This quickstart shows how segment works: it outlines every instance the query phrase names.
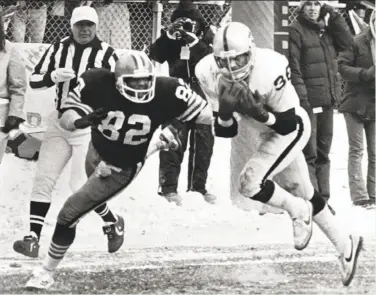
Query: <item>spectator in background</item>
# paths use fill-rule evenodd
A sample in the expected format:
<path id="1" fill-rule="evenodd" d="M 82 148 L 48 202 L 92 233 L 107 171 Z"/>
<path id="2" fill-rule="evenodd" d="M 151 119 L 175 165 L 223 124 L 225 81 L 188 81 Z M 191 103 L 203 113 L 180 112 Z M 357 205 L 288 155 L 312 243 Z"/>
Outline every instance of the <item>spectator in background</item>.
<path id="1" fill-rule="evenodd" d="M 13 44 L 5 39 L 5 34 L 1 6 L 0 8 L 0 164 L 1 162 L 7 145 L 8 133 L 13 129 L 18 129 L 19 124 L 23 122 L 25 117 L 23 112 L 24 98 L 27 83 L 26 80 L 26 70 L 21 56 Z"/>
<path id="2" fill-rule="evenodd" d="M 47 3 L 50 1 L 44 0 L 29 0 L 25 1 L 14 1 L 18 5 L 18 9 L 14 15 L 12 20 L 10 24 L 10 29 L 9 33 L 12 38 L 12 41 L 16 42 L 25 43 L 42 43 L 45 31 L 46 26 L 47 14 Z"/>
<path id="3" fill-rule="evenodd" d="M 375 133 L 375 29 L 375 12 L 373 12 L 370 23 L 370 27 L 355 37 L 353 45 L 339 54 L 339 71 L 343 79 L 347 81 L 343 100 L 339 107 L 339 111 L 343 112 L 346 123 L 349 143 L 348 168 L 348 172 L 351 200 L 355 206 L 375 207 Z M 363 138 L 364 131 L 367 144 L 368 166 L 367 179 L 365 184 L 362 169 L 362 161 L 364 149 Z"/>
<path id="4" fill-rule="evenodd" d="M 205 28 L 205 22 L 201 14 L 193 5 L 191 1 L 187 1 L 181 0 L 171 16 L 171 23 L 158 39 L 150 46 L 150 58 L 160 63 L 168 62 L 170 76 L 180 78 L 190 85 L 193 90 L 204 98 L 206 98 L 195 76 L 195 67 L 198 62 L 212 51 L 210 45 L 204 42 L 200 39 Z M 211 126 L 207 125 L 191 123 L 182 123 L 175 121 L 171 124 L 179 131 L 181 139 L 182 147 L 176 151 L 160 151 L 160 194 L 170 202 L 175 202 L 178 206 L 182 205 L 182 198 L 177 192 L 179 175 L 185 151 L 187 147 L 188 139 L 190 140 L 190 152 L 188 164 L 188 191 L 194 191 L 200 193 L 208 203 L 214 204 L 216 200 L 215 196 L 207 192 L 206 185 L 209 167 L 212 155 L 214 142 L 214 137 Z M 163 129 L 169 124 L 162 126 Z"/>
<path id="5" fill-rule="evenodd" d="M 98 23 L 98 17 L 96 11 L 90 7 L 78 7 L 73 10 L 70 22 L 72 34 L 58 41 L 49 47 L 35 67 L 30 79 L 30 86 L 34 89 L 43 89 L 56 86 L 56 110 L 51 113 L 48 126 L 43 139 L 37 164 L 30 201 L 30 232 L 23 239 L 15 241 L 13 247 L 15 251 L 23 255 L 36 258 L 39 254 L 39 241 L 46 216 L 50 208 L 52 193 L 57 181 L 67 164 L 71 160 L 71 172 L 69 184 L 72 191 L 77 191 L 87 180 L 85 169 L 85 158 L 91 138 L 91 132 L 89 128 L 69 132 L 60 126 L 60 119 L 64 110 L 62 106 L 62 101 L 67 98 L 68 93 L 76 87 L 80 76 L 87 70 L 93 68 L 104 68 L 114 71 L 117 57 L 112 47 L 98 39 L 96 35 L 96 27 Z M 108 251 L 112 253 L 117 251 L 123 243 L 124 235 L 124 221 L 122 217 L 113 214 L 105 203 L 95 209 L 96 213 L 100 215 L 105 223 L 103 229 L 108 239 Z M 59 252 L 59 249 L 49 249 L 53 252 Z"/>
<path id="6" fill-rule="evenodd" d="M 310 139 L 304 150 L 305 157 L 309 168 L 310 176 L 314 188 L 328 201 L 330 197 L 330 163 L 329 154 L 332 142 L 333 132 L 333 108 L 341 93 L 341 81 L 338 71 L 337 52 L 348 49 L 351 45 L 352 37 L 343 17 L 330 6 L 319 1 L 301 1 L 296 22 L 290 25 L 289 32 L 289 61 L 291 69 L 291 79 L 299 96 L 301 105 L 308 113 L 311 119 L 312 131 Z"/>

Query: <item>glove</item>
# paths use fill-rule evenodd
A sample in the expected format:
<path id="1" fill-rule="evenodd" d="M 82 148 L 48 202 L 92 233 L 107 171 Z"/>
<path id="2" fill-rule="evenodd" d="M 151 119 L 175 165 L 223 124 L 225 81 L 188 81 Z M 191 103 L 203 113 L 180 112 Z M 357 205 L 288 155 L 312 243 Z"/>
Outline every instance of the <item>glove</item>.
<path id="1" fill-rule="evenodd" d="M 167 28 L 168 35 L 167 33 L 168 38 L 175 40 L 180 40 L 182 36 L 181 35 L 182 27 L 182 23 L 181 21 L 177 21 L 170 24 Z"/>
<path id="2" fill-rule="evenodd" d="M 8 116 L 6 120 L 2 131 L 5 133 L 9 133 L 10 131 L 14 129 L 18 129 L 20 124 L 25 121 L 25 120 L 19 117 L 13 116 Z"/>
<path id="3" fill-rule="evenodd" d="M 219 92 L 218 99 L 219 106 L 218 113 L 218 117 L 224 121 L 228 121 L 232 116 L 233 112 L 236 111 L 238 100 L 240 96 L 244 95 L 244 87 L 237 82 L 232 82 L 228 81 L 222 77 L 220 77 L 218 83 L 218 88 Z"/>
<path id="4" fill-rule="evenodd" d="M 335 11 L 333 7 L 327 4 L 323 4 L 320 10 L 319 18 L 323 18 L 329 13 L 331 17 Z"/>
<path id="5" fill-rule="evenodd" d="M 263 102 L 263 98 L 257 90 L 253 94 L 252 92 L 246 84 L 245 82 L 240 82 L 246 90 L 246 94 L 240 97 L 240 100 L 238 108 L 239 108 L 238 112 L 249 116 L 262 123 L 268 122 L 267 121 L 269 117 L 268 111 L 265 108 Z"/>
<path id="6" fill-rule="evenodd" d="M 172 125 L 168 125 L 168 126 L 164 128 L 159 136 L 160 142 L 161 144 L 160 149 L 169 150 L 173 150 L 175 151 L 179 149 L 182 145 L 179 135 L 179 133 Z"/>
<path id="7" fill-rule="evenodd" d="M 62 82 L 68 81 L 76 77 L 76 75 L 73 69 L 65 68 L 58 68 L 51 73 L 51 80 L 56 84 Z"/>
<path id="8" fill-rule="evenodd" d="M 100 108 L 81 118 L 74 121 L 74 124 L 77 129 L 84 129 L 90 126 L 95 126 L 101 123 L 101 121 L 107 117 L 107 113 L 109 113 L 102 108 Z"/>
<path id="9" fill-rule="evenodd" d="M 295 131 L 297 127 L 297 123 L 298 123 L 294 108 L 293 108 L 281 113 L 274 113 L 272 114 L 276 117 L 276 121 L 273 125 L 269 126 L 271 128 L 281 135 L 287 135 Z"/>
<path id="10" fill-rule="evenodd" d="M 198 38 L 195 34 L 191 32 L 187 32 L 181 29 L 179 29 L 180 35 L 181 35 L 181 39 L 185 41 L 187 45 L 194 44 L 198 43 L 199 39 Z"/>
<path id="11" fill-rule="evenodd" d="M 307 113 L 310 118 L 312 118 L 313 114 L 313 110 L 309 102 L 308 103 L 308 99 L 303 99 L 301 100 L 300 101 L 300 105 Z"/>
<path id="12" fill-rule="evenodd" d="M 368 82 L 375 79 L 375 67 L 374 65 L 367 69 L 362 69 L 360 72 L 360 79 L 364 82 Z"/>

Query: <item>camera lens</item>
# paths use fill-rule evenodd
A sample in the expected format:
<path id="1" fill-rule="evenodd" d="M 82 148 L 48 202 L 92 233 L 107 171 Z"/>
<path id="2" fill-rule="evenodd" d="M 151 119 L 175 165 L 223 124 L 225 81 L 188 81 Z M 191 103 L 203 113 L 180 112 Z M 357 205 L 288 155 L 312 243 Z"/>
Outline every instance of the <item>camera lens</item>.
<path id="1" fill-rule="evenodd" d="M 185 31 L 192 32 L 193 28 L 192 23 L 188 22 L 184 22 L 186 23 L 183 23 L 183 28 Z"/>

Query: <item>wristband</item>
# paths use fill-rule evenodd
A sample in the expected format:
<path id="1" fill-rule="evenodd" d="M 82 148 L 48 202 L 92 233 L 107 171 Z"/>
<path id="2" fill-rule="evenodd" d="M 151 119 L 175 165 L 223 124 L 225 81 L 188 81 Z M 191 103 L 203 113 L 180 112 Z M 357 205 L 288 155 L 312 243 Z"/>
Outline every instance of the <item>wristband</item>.
<path id="1" fill-rule="evenodd" d="M 274 114 L 269 112 L 268 113 L 268 118 L 266 122 L 264 123 L 268 126 L 271 126 L 275 124 L 276 122 L 276 118 Z"/>

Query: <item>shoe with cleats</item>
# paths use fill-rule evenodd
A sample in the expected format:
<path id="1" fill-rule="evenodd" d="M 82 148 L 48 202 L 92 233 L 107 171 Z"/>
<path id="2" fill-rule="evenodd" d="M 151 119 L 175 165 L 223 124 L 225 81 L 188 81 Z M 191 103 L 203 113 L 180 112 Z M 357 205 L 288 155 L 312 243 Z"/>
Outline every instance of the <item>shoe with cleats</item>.
<path id="1" fill-rule="evenodd" d="M 103 226 L 103 231 L 106 236 L 107 234 L 108 242 L 108 251 L 109 253 L 113 253 L 119 250 L 122 245 L 124 241 L 124 220 L 121 216 L 117 215 L 117 222 L 107 225 Z"/>
<path id="2" fill-rule="evenodd" d="M 37 258 L 39 254 L 39 244 L 38 239 L 35 235 L 31 234 L 27 236 L 25 236 L 22 240 L 18 240 L 14 242 L 13 247 L 14 251 L 23 255 L 34 258 Z"/>

